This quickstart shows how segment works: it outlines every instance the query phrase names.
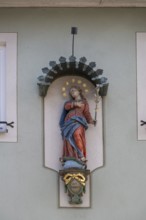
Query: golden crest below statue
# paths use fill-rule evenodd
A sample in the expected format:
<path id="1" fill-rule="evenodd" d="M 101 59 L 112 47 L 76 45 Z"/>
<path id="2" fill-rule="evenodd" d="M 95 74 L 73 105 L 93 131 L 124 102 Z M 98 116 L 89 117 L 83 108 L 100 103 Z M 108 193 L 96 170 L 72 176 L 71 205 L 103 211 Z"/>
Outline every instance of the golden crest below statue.
<path id="1" fill-rule="evenodd" d="M 90 171 L 89 170 L 77 169 L 68 169 L 64 170 L 60 170 L 59 174 L 62 176 L 62 180 L 64 181 L 65 191 L 67 194 L 68 192 L 69 199 L 69 203 L 72 204 L 82 204 L 82 198 L 81 198 L 86 191 L 86 185 L 87 177 L 90 173 Z"/>

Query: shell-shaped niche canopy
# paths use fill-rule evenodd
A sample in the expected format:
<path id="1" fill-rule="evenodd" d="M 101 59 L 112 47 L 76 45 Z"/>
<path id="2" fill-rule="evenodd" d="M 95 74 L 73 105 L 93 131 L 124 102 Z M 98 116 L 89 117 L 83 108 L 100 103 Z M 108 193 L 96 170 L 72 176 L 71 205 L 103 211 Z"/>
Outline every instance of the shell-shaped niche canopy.
<path id="1" fill-rule="evenodd" d="M 99 93 L 100 97 L 106 96 L 108 88 L 109 83 L 106 77 L 102 76 L 103 72 L 103 69 L 98 69 L 94 70 L 96 66 L 96 62 L 91 62 L 87 65 L 87 60 L 85 57 L 81 57 L 78 62 L 77 60 L 76 62 L 76 57 L 74 56 L 69 57 L 69 59 L 67 62 L 66 58 L 61 56 L 58 63 L 55 62 L 57 61 L 50 61 L 49 64 L 51 68 L 46 67 L 42 68 L 43 75 L 39 76 L 38 79 L 39 92 L 40 96 L 45 97 L 47 93 L 49 87 L 53 82 L 55 80 L 60 77 L 67 76 L 80 76 L 87 79 L 88 80 L 96 87 L 98 86 L 100 88 Z"/>

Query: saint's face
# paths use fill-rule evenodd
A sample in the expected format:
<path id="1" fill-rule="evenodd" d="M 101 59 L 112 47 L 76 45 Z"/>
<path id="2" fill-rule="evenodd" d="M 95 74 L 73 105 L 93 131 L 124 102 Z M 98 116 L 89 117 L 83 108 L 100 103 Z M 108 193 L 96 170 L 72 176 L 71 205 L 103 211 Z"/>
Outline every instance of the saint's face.
<path id="1" fill-rule="evenodd" d="M 70 91 L 71 96 L 75 99 L 80 96 L 80 92 L 75 88 L 71 88 Z"/>

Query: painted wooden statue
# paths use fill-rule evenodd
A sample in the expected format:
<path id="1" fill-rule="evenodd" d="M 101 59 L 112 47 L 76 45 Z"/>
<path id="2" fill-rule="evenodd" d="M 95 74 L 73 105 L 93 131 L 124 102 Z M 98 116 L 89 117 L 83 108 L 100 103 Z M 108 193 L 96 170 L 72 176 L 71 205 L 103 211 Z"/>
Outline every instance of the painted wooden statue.
<path id="1" fill-rule="evenodd" d="M 88 127 L 88 124 L 92 124 L 95 125 L 95 121 L 92 117 L 89 110 L 89 106 L 87 101 L 85 97 L 83 96 L 81 88 L 77 86 L 72 86 L 74 87 L 71 87 L 69 92 L 70 96 L 71 99 L 69 101 L 65 102 L 63 111 L 61 117 L 60 121 L 60 125 L 63 141 L 63 154 L 61 160 L 62 163 L 63 161 L 64 168 L 72 168 L 70 167 L 84 168 L 86 161 L 87 161 L 86 156 L 86 143 L 85 132 Z"/>

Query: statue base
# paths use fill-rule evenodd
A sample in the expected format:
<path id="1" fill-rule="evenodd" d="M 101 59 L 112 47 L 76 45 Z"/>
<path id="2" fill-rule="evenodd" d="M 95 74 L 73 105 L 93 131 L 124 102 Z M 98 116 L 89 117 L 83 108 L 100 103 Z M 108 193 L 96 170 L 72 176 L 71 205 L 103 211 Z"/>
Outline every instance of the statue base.
<path id="1" fill-rule="evenodd" d="M 82 197 L 83 195 L 86 191 L 86 185 L 87 177 L 90 173 L 90 170 L 88 170 L 87 171 L 85 162 L 80 161 L 72 158 L 63 158 L 63 160 L 61 162 L 63 163 L 63 167 L 64 169 L 59 171 L 59 174 L 64 183 L 65 192 L 68 194 L 69 198 L 69 204 L 82 204 Z"/>

